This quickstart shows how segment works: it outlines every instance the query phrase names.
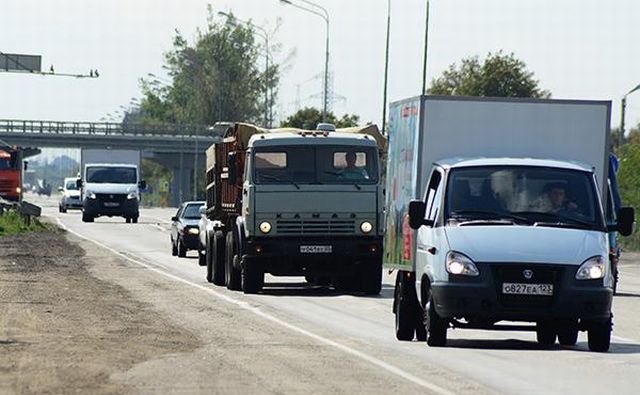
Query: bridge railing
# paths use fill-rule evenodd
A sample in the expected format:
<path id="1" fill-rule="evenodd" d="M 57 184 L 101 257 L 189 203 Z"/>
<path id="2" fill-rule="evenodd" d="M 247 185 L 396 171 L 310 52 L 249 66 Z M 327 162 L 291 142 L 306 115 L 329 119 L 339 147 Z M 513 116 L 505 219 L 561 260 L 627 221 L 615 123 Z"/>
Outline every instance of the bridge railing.
<path id="1" fill-rule="evenodd" d="M 207 136 L 207 126 L 203 125 L 169 124 L 159 124 L 155 125 L 147 124 L 121 123 L 97 122 L 67 122 L 63 121 L 29 120 L 24 120 L 2 119 L 0 122 L 0 132 L 19 133 L 78 134 L 91 135 L 95 134 L 102 135 L 147 136 L 174 136 L 178 137 L 191 136 Z"/>

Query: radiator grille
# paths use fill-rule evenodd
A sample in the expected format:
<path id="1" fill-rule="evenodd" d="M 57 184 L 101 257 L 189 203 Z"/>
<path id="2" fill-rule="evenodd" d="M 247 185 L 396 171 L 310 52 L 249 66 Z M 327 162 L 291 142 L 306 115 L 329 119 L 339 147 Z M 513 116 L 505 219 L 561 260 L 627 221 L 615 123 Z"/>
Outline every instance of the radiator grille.
<path id="1" fill-rule="evenodd" d="M 276 232 L 279 234 L 353 234 L 355 231 L 355 220 L 341 220 L 335 219 L 331 220 L 315 219 L 288 219 L 286 220 L 278 220 L 276 223 Z"/>

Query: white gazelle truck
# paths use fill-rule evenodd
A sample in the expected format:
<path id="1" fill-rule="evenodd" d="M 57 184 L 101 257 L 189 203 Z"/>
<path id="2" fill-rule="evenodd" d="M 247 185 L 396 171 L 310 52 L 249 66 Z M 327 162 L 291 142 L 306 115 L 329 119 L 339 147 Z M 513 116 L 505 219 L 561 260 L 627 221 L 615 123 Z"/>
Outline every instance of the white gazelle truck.
<path id="1" fill-rule="evenodd" d="M 386 223 L 383 260 L 386 266 L 397 270 L 393 308 L 396 337 L 400 340 L 426 340 L 430 346 L 445 346 L 449 328 L 527 330 L 535 331 L 540 344 L 576 344 L 579 331 L 587 331 L 589 350 L 608 351 L 612 327 L 612 293 L 613 278 L 608 253 L 608 231 L 628 235 L 633 231 L 634 213 L 633 208 L 621 208 L 614 224 L 605 222 L 607 188 L 608 144 L 611 105 L 609 101 L 512 99 L 423 96 L 391 104 L 386 196 Z"/>

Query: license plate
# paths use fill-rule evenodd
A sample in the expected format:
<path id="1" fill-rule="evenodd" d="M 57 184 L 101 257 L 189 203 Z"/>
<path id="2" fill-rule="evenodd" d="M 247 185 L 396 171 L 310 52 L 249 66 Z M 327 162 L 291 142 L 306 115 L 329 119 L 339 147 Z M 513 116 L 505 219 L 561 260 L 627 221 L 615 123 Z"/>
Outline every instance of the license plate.
<path id="1" fill-rule="evenodd" d="M 104 206 L 107 207 L 118 207 L 119 205 L 119 203 L 117 202 L 104 202 Z"/>
<path id="2" fill-rule="evenodd" d="M 553 284 L 536 284 L 514 283 L 503 283 L 502 290 L 503 294 L 530 295 L 550 296 L 553 295 Z"/>
<path id="3" fill-rule="evenodd" d="M 332 246 L 330 245 L 301 245 L 300 248 L 300 253 L 318 254 L 325 253 L 332 253 Z"/>

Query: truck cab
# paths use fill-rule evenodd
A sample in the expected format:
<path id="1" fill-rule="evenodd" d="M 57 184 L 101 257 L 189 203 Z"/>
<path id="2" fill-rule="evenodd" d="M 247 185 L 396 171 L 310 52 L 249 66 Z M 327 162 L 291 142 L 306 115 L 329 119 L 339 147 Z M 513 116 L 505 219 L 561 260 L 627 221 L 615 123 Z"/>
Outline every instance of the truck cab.
<path id="1" fill-rule="evenodd" d="M 21 181 L 21 166 L 19 158 L 19 153 L 17 150 L 8 148 L 7 151 L 0 149 L 0 198 L 11 201 L 20 201 L 22 196 Z"/>
<path id="2" fill-rule="evenodd" d="M 337 289 L 375 294 L 380 293 L 382 266 L 382 197 L 378 144 L 371 135 L 331 131 L 309 131 L 285 130 L 271 133 L 256 133 L 250 137 L 244 150 L 227 150 L 226 156 L 229 166 L 220 165 L 219 190 L 208 204 L 217 213 L 210 217 L 222 225 L 225 232 L 225 283 L 249 293 L 257 292 L 262 288 L 265 273 L 284 276 L 304 276 L 309 282 L 327 285 L 332 283 Z M 235 206 L 237 215 L 220 215 L 221 211 L 232 212 Z M 208 188 L 208 198 L 214 192 L 214 188 Z"/>

